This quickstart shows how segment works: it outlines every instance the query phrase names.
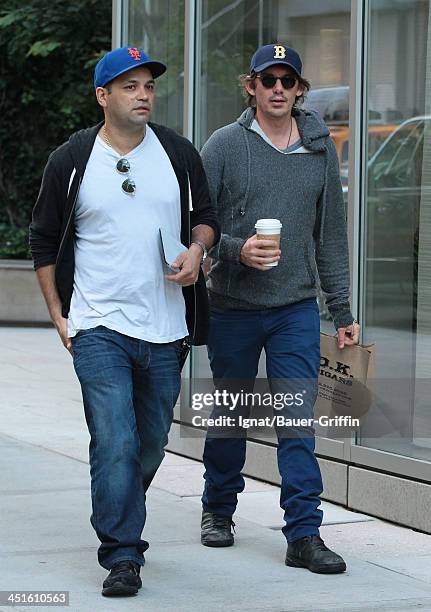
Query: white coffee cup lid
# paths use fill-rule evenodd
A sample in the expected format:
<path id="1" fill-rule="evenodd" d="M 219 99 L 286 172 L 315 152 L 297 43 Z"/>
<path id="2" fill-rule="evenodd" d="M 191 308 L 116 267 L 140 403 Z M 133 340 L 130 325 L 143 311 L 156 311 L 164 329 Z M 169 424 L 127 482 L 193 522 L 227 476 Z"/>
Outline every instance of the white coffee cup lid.
<path id="1" fill-rule="evenodd" d="M 255 227 L 255 229 L 281 229 L 282 227 L 282 223 L 277 219 L 260 219 L 256 222 Z"/>

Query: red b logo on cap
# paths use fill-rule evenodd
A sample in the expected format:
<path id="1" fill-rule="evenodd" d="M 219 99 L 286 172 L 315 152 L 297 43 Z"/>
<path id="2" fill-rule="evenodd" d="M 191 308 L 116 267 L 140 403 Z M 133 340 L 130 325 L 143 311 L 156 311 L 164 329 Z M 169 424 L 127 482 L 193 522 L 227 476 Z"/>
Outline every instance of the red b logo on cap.
<path id="1" fill-rule="evenodd" d="M 141 60 L 140 52 L 136 47 L 134 48 L 128 48 L 128 51 L 131 57 L 135 59 L 137 61 Z"/>

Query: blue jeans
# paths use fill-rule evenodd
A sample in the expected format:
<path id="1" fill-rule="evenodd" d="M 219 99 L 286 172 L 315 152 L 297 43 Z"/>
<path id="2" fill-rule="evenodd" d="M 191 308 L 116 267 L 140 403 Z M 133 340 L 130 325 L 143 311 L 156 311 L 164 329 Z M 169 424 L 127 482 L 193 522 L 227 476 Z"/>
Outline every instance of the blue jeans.
<path id="1" fill-rule="evenodd" d="M 212 309 L 208 349 L 210 363 L 216 387 L 224 380 L 223 389 L 230 385 L 248 386 L 247 392 L 252 389 L 257 373 L 260 353 L 265 347 L 267 377 L 272 394 L 278 392 L 285 382 L 299 380 L 307 382 L 307 399 L 293 417 L 313 418 L 313 408 L 317 393 L 317 383 L 320 360 L 320 323 L 318 306 L 314 298 L 283 307 L 254 311 Z M 315 446 L 314 431 L 313 427 L 286 438 L 277 431 L 278 439 L 277 458 L 281 481 L 280 505 L 284 511 L 285 526 L 282 531 L 290 543 L 307 535 L 319 534 L 323 514 L 319 507 L 323 485 L 319 466 L 314 453 Z M 246 458 L 246 440 L 244 436 L 232 437 L 213 436 L 208 431 L 204 450 L 205 484 L 202 500 L 204 508 L 211 512 L 231 517 L 235 511 L 237 503 L 237 494 L 244 489 L 244 480 L 241 474 Z"/>
<path id="2" fill-rule="evenodd" d="M 74 367 L 82 388 L 85 415 L 91 439 L 89 449 L 92 507 L 91 523 L 101 543 L 98 552 L 99 564 L 108 569 L 121 560 L 131 560 L 141 565 L 145 563 L 143 554 L 149 545 L 141 537 L 146 518 L 145 496 L 148 488 L 164 456 L 164 451 L 173 417 L 173 409 L 180 391 L 179 351 L 180 341 L 158 344 L 132 338 L 102 326 L 94 328 L 80 331 L 72 341 Z"/>

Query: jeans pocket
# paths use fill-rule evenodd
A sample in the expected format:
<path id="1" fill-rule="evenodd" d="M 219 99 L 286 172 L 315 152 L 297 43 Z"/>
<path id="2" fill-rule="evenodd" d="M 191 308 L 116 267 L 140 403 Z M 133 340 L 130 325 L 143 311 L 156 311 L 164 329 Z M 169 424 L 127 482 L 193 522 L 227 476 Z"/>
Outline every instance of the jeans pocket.
<path id="1" fill-rule="evenodd" d="M 77 374 L 77 366 L 84 356 L 84 360 L 88 359 L 90 355 L 94 352 L 94 349 L 88 350 L 89 345 L 93 346 L 93 341 L 108 335 L 103 332 L 109 332 L 110 330 L 104 326 L 100 325 L 95 327 L 86 329 L 82 329 L 77 332 L 75 336 L 71 338 L 73 363 Z"/>
<path id="2" fill-rule="evenodd" d="M 86 329 L 82 329 L 78 331 L 74 337 L 75 338 L 82 337 L 96 332 L 105 331 L 109 331 L 109 329 L 102 325 L 98 325 L 98 326 Z"/>

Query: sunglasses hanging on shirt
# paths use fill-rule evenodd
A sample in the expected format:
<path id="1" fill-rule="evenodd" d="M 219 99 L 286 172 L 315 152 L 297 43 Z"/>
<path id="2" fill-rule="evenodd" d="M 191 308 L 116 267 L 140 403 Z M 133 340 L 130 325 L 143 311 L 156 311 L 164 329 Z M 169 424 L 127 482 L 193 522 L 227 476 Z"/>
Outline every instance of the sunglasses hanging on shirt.
<path id="1" fill-rule="evenodd" d="M 128 177 L 123 182 L 121 187 L 123 192 L 128 195 L 134 195 L 136 191 L 136 183 Z M 117 161 L 116 168 L 119 173 L 123 175 L 130 173 L 130 162 L 126 158 L 122 158 Z M 103 139 L 112 150 L 112 146 L 106 129 L 106 125 L 104 125 L 101 134 Z"/>
<path id="2" fill-rule="evenodd" d="M 136 191 L 136 185 L 134 181 L 127 177 L 123 182 L 121 186 L 124 193 L 128 195 L 134 195 Z M 130 173 L 130 162 L 126 158 L 122 158 L 117 161 L 116 168 L 119 173 L 123 175 Z"/>

